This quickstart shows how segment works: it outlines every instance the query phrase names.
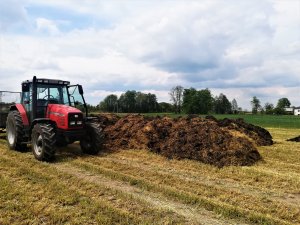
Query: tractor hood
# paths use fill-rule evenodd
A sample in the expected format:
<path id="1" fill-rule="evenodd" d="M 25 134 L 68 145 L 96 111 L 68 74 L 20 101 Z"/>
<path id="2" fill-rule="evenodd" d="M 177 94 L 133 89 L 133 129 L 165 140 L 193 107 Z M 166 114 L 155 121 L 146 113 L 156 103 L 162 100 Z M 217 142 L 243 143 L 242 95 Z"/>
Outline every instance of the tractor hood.
<path id="1" fill-rule="evenodd" d="M 50 120 L 55 122 L 57 126 L 57 128 L 65 130 L 74 129 L 78 129 L 83 127 L 83 113 L 78 109 L 70 106 L 55 104 L 48 104 L 47 111 L 47 116 Z"/>
<path id="2" fill-rule="evenodd" d="M 65 116 L 66 114 L 73 113 L 82 113 L 79 109 L 69 106 L 65 105 L 55 104 L 48 104 L 48 109 L 47 107 L 48 115 L 51 114 L 57 114 L 59 116 Z"/>

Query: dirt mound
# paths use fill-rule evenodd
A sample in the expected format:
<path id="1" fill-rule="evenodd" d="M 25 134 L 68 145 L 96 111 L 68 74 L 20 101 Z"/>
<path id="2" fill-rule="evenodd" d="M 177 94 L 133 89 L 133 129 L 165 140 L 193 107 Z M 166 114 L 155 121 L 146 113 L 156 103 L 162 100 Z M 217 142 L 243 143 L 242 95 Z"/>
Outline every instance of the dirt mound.
<path id="1" fill-rule="evenodd" d="M 297 136 L 297 137 L 289 139 L 286 141 L 296 142 L 300 142 L 300 136 Z"/>
<path id="2" fill-rule="evenodd" d="M 254 145 L 268 145 L 272 144 L 272 137 L 268 132 L 261 128 L 246 123 L 240 120 L 223 120 L 219 121 L 212 117 L 204 119 L 197 116 L 190 116 L 186 118 L 181 118 L 173 119 L 166 117 L 161 118 L 159 117 L 151 118 L 140 115 L 129 115 L 119 119 L 112 117 L 106 118 L 105 114 L 98 117 L 103 125 L 106 137 L 106 142 L 105 144 L 108 149 L 147 149 L 165 156 L 169 158 L 184 159 L 191 159 L 214 165 L 220 167 L 231 165 L 242 165 L 240 166 L 251 165 L 262 158 Z"/>
<path id="3" fill-rule="evenodd" d="M 217 121 L 218 125 L 222 127 L 225 127 L 231 130 L 235 130 L 240 132 L 244 134 L 253 140 L 259 146 L 265 146 L 272 145 L 273 143 L 272 137 L 270 133 L 265 129 L 245 122 L 244 120 L 240 118 L 235 120 L 226 118 L 225 119 Z"/>
<path id="4" fill-rule="evenodd" d="M 113 125 L 122 117 L 120 117 L 115 114 L 106 113 L 104 114 L 96 115 L 92 114 L 89 116 L 93 116 L 98 117 L 99 121 L 100 122 L 102 127 L 104 128 L 111 125 Z"/>

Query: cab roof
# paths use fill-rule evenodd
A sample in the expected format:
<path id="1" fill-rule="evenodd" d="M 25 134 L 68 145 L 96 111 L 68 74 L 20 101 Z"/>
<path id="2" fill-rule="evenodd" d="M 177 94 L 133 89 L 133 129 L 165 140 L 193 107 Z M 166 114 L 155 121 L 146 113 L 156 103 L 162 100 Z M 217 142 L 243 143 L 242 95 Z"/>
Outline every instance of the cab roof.
<path id="1" fill-rule="evenodd" d="M 58 80 L 52 79 L 40 78 L 36 78 L 36 83 L 49 84 L 55 84 L 64 85 L 68 85 L 71 83 L 68 81 Z M 27 80 L 22 82 L 22 84 L 28 84 L 32 83 L 32 78 L 31 80 Z"/>

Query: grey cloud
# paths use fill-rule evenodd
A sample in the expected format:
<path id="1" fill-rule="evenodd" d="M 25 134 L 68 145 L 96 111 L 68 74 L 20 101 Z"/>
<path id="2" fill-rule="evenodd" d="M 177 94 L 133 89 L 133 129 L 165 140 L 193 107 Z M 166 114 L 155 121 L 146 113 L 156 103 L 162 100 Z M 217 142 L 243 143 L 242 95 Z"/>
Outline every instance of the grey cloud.
<path id="1" fill-rule="evenodd" d="M 32 67 L 33 69 L 42 70 L 48 70 L 61 71 L 61 69 L 57 62 L 51 61 L 38 61 L 34 63 L 33 63 Z"/>
<path id="2" fill-rule="evenodd" d="M 291 87 L 300 86 L 299 49 L 298 32 L 300 17 L 287 12 L 278 17 L 276 9 L 277 1 L 247 0 L 241 1 L 235 0 L 221 1 L 217 0 L 187 1 L 160 1 L 150 2 L 138 1 L 126 3 L 126 12 L 118 5 L 113 2 L 93 3 L 93 7 L 85 5 L 80 1 L 53 1 L 43 2 L 35 0 L 29 4 L 53 4 L 59 7 L 68 7 L 79 13 L 93 17 L 104 14 L 108 18 L 114 14 L 113 27 L 90 26 L 67 31 L 62 30 L 59 36 L 50 37 L 46 33 L 44 37 L 39 37 L 37 33 L 27 34 L 15 41 L 24 46 L 30 38 L 31 47 L 24 50 L 6 50 L 3 55 L 11 56 L 2 58 L 0 68 L 7 61 L 8 66 L 15 65 L 27 71 L 28 68 L 35 72 L 45 73 L 56 72 L 64 78 L 85 85 L 87 91 L 102 90 L 121 91 L 130 89 L 143 90 L 150 89 L 167 91 L 175 84 L 180 84 L 186 87 L 230 89 L 234 90 L 257 89 L 274 86 Z M 0 29 L 7 29 L 25 21 L 27 16 L 24 10 L 24 1 L 1 1 L 0 18 Z M 17 73 L 6 71 L 9 76 L 22 76 Z M 50 58 L 60 61 L 58 63 L 46 60 Z M 17 58 L 23 54 L 27 61 Z M 37 41 L 41 42 L 41 51 L 38 46 Z M 18 35 L 11 35 L 12 41 Z M 106 57 L 112 55 L 118 55 L 118 57 Z M 290 5 L 297 1 L 289 1 Z M 293 16 L 293 20 L 285 19 Z M 36 63 L 32 63 L 36 59 L 40 59 Z M 30 18 L 31 22 L 37 18 Z"/>
<path id="3" fill-rule="evenodd" d="M 27 21 L 27 14 L 25 8 L 25 2 L 21 0 L 22 1 L 12 0 L 1 0 L 0 15 L 0 30 L 5 31 L 6 31 L 17 25 L 25 24 Z"/>

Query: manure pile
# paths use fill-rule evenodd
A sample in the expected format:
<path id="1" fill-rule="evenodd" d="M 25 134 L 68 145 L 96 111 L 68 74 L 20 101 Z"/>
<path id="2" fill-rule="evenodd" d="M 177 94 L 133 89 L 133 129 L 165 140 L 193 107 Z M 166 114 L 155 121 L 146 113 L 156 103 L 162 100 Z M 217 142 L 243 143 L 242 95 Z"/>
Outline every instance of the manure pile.
<path id="1" fill-rule="evenodd" d="M 287 140 L 287 141 L 296 142 L 300 142 L 300 136 L 299 136 L 292 138 Z"/>
<path id="2" fill-rule="evenodd" d="M 269 132 L 262 128 L 246 123 L 242 119 L 234 120 L 226 119 L 222 120 L 218 120 L 210 116 L 205 118 L 201 118 L 197 116 L 189 116 L 185 118 L 178 118 L 174 119 L 166 117 L 159 117 L 151 118 L 133 114 L 120 118 L 114 115 L 106 114 L 98 116 L 105 133 L 105 147 L 108 149 L 145 149 L 162 155 L 171 159 L 191 159 L 214 165 L 220 167 L 232 165 L 241 166 L 250 166 L 262 158 L 257 150 L 256 146 L 269 145 L 273 144 L 272 138 Z"/>

